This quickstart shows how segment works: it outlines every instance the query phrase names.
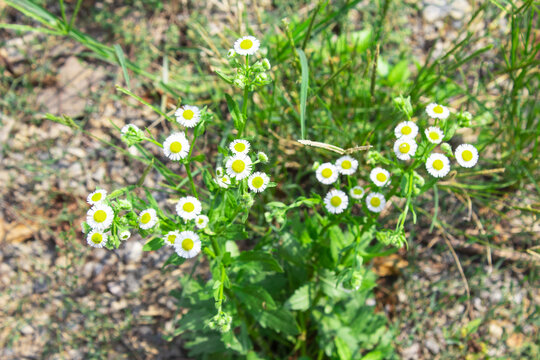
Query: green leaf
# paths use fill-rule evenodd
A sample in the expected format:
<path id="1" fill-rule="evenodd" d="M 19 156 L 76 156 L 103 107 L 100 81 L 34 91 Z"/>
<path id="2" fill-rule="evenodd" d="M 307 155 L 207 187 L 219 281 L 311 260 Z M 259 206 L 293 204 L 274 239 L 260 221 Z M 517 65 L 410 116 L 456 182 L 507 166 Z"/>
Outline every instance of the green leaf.
<path id="1" fill-rule="evenodd" d="M 307 95 L 309 84 L 309 69 L 307 59 L 305 54 L 303 50 L 297 48 L 297 52 L 300 60 L 301 68 L 301 79 L 300 102 L 300 111 L 301 133 L 301 139 L 305 139 L 306 105 L 307 99 Z"/>
<path id="2" fill-rule="evenodd" d="M 410 72 L 408 68 L 408 61 L 406 60 L 402 60 L 395 65 L 390 72 L 388 76 L 388 80 L 392 85 L 404 83 L 408 78 L 410 76 Z"/>
<path id="3" fill-rule="evenodd" d="M 167 260 L 162 267 L 163 268 L 164 268 L 168 265 L 174 265 L 178 266 L 184 263 L 186 259 L 182 257 L 180 257 L 175 251 Z"/>
<path id="4" fill-rule="evenodd" d="M 164 245 L 164 241 L 163 239 L 159 237 L 155 237 L 146 243 L 143 247 L 143 251 L 153 251 L 159 249 Z"/>
<path id="5" fill-rule="evenodd" d="M 240 133 L 242 132 L 245 125 L 245 120 L 242 115 L 240 111 L 239 107 L 237 103 L 230 95 L 226 94 L 225 95 L 229 111 L 233 119 L 235 127 L 238 131 Z"/>
<path id="6" fill-rule="evenodd" d="M 287 307 L 292 310 L 304 311 L 309 309 L 311 303 L 310 292 L 310 284 L 306 284 L 295 290 L 293 294 L 287 301 Z"/>
<path id="7" fill-rule="evenodd" d="M 461 334 L 462 338 L 464 338 L 476 332 L 481 324 L 482 322 L 482 318 L 478 318 L 471 321 L 464 325 L 461 329 Z"/>
<path id="8" fill-rule="evenodd" d="M 252 285 L 239 285 L 233 284 L 232 289 L 235 294 L 251 313 L 257 313 L 261 311 L 268 310 L 274 310 L 277 308 L 275 303 L 273 299 L 269 293 L 260 285 L 256 286 Z"/>
<path id="9" fill-rule="evenodd" d="M 118 61 L 122 69 L 125 81 L 128 88 L 130 88 L 130 82 L 129 75 L 127 70 L 125 58 L 124 53 L 120 45 L 115 43 L 114 47 L 115 53 Z"/>
<path id="10" fill-rule="evenodd" d="M 352 355 L 350 350 L 347 344 L 343 339 L 339 337 L 335 337 L 334 342 L 339 359 L 344 360 L 348 360 L 352 358 Z"/>
<path id="11" fill-rule="evenodd" d="M 239 256 L 235 258 L 236 263 L 249 262 L 257 262 L 267 266 L 271 271 L 283 272 L 283 268 L 281 266 L 274 257 L 270 254 L 262 251 L 253 250 L 247 251 L 242 252 Z"/>
<path id="12" fill-rule="evenodd" d="M 224 73 L 219 70 L 215 70 L 215 72 L 218 76 L 229 84 L 233 84 L 234 81 L 232 77 L 229 76 L 224 74 Z"/>
<path id="13" fill-rule="evenodd" d="M 275 331 L 283 334 L 289 336 L 294 336 L 299 334 L 298 326 L 294 317 L 291 312 L 284 309 L 277 310 L 272 310 L 261 312 L 257 319 L 260 324 L 265 328 L 269 328 Z"/>

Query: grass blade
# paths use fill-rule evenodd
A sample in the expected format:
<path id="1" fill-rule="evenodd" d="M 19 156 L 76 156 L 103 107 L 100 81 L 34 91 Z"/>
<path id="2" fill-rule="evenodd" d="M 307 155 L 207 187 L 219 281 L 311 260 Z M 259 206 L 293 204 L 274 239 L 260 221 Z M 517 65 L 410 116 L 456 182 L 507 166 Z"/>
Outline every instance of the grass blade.
<path id="1" fill-rule="evenodd" d="M 127 88 L 130 88 L 130 82 L 129 75 L 127 70 L 125 58 L 124 53 L 120 45 L 116 44 L 114 46 L 115 53 L 119 63 L 122 69 L 124 77 L 126 82 Z"/>
<path id="2" fill-rule="evenodd" d="M 307 59 L 305 54 L 303 50 L 297 48 L 297 52 L 300 60 L 301 68 L 301 80 L 300 103 L 300 111 L 301 133 L 301 139 L 305 139 L 305 124 L 306 120 L 305 118 L 307 97 L 307 93 L 309 85 L 309 69 Z"/>

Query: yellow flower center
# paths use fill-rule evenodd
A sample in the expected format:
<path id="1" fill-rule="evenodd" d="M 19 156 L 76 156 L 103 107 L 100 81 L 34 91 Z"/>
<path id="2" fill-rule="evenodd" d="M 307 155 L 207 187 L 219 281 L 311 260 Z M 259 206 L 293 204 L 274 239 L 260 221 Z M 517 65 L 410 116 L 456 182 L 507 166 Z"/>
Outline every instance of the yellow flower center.
<path id="1" fill-rule="evenodd" d="M 183 206 L 183 210 L 187 212 L 192 212 L 195 208 L 194 204 L 190 202 L 186 202 Z"/>
<path id="2" fill-rule="evenodd" d="M 409 135 L 412 131 L 411 127 L 407 125 L 403 127 L 401 131 L 403 135 Z"/>
<path id="3" fill-rule="evenodd" d="M 342 204 L 342 199 L 338 196 L 333 196 L 330 201 L 331 205 L 335 207 L 337 207 Z"/>
<path id="4" fill-rule="evenodd" d="M 91 200 L 95 202 L 100 201 L 102 197 L 102 193 L 99 192 L 92 195 Z"/>
<path id="5" fill-rule="evenodd" d="M 246 50 L 250 49 L 253 45 L 253 44 L 252 40 L 249 39 L 245 39 L 241 41 L 240 46 L 241 49 Z"/>
<path id="6" fill-rule="evenodd" d="M 438 105 L 437 105 L 433 108 L 433 112 L 438 113 L 436 114 L 441 114 L 443 113 L 443 109 L 442 106 Z"/>
<path id="7" fill-rule="evenodd" d="M 443 161 L 439 159 L 436 159 L 433 163 L 433 168 L 440 171 L 441 170 L 443 169 L 444 165 Z"/>
<path id="8" fill-rule="evenodd" d="M 341 165 L 343 169 L 347 170 L 351 168 L 352 166 L 351 162 L 352 161 L 346 160 L 344 161 L 343 161 Z"/>
<path id="9" fill-rule="evenodd" d="M 405 154 L 409 152 L 410 150 L 410 145 L 407 143 L 402 143 L 399 147 L 399 149 L 400 153 Z"/>
<path id="10" fill-rule="evenodd" d="M 376 179 L 380 182 L 385 182 L 387 180 L 387 176 L 383 173 L 379 173 L 376 175 Z"/>
<path id="11" fill-rule="evenodd" d="M 107 217 L 107 213 L 103 210 L 98 210 L 94 213 L 93 217 L 95 222 L 96 221 L 97 223 L 101 223 L 105 221 Z"/>
<path id="12" fill-rule="evenodd" d="M 244 151 L 246 147 L 244 143 L 238 143 L 234 145 L 234 149 L 238 152 L 242 152 Z"/>
<path id="13" fill-rule="evenodd" d="M 180 142 L 176 141 L 172 143 L 171 143 L 170 147 L 170 151 L 175 154 L 180 152 L 182 150 L 182 146 Z"/>
<path id="14" fill-rule="evenodd" d="M 324 169 L 323 169 L 321 173 L 324 178 L 329 178 L 331 177 L 333 172 L 332 171 L 330 168 L 326 168 Z"/>
<path id="15" fill-rule="evenodd" d="M 102 234 L 98 233 L 94 233 L 91 237 L 91 241 L 95 244 L 97 244 L 101 243 L 103 238 Z"/>
<path id="16" fill-rule="evenodd" d="M 183 114 L 184 119 L 189 120 L 191 120 L 194 116 L 194 112 L 192 110 L 188 109 L 184 111 Z"/>
<path id="17" fill-rule="evenodd" d="M 198 221 L 199 224 L 203 224 L 204 223 L 204 219 L 203 218 L 199 218 Z"/>
<path id="18" fill-rule="evenodd" d="M 468 161 L 472 160 L 473 156 L 472 152 L 470 150 L 466 150 L 462 152 L 462 158 L 464 161 Z"/>
<path id="19" fill-rule="evenodd" d="M 225 183 L 229 182 L 229 179 L 226 177 L 222 177 L 221 181 Z"/>
<path id="20" fill-rule="evenodd" d="M 372 199 L 371 197 L 370 203 L 373 207 L 377 207 L 380 206 L 381 202 L 381 200 L 377 197 L 373 197 Z"/>
<path id="21" fill-rule="evenodd" d="M 361 195 L 363 193 L 362 189 L 357 189 L 359 188 L 355 189 L 354 188 L 353 193 L 356 195 Z"/>
<path id="22" fill-rule="evenodd" d="M 167 238 L 167 240 L 170 244 L 174 244 L 176 239 L 176 235 L 172 234 L 173 235 L 169 235 Z"/>
<path id="23" fill-rule="evenodd" d="M 439 134 L 437 132 L 433 131 L 429 133 L 429 135 L 430 139 L 435 140 L 439 140 Z"/>
<path id="24" fill-rule="evenodd" d="M 232 164 L 232 170 L 236 173 L 241 173 L 245 168 L 245 162 L 241 160 L 234 160 Z"/>
<path id="25" fill-rule="evenodd" d="M 264 181 L 262 177 L 258 176 L 259 177 L 255 177 L 252 181 L 252 185 L 256 188 L 260 188 L 264 183 Z"/>
<path id="26" fill-rule="evenodd" d="M 182 247 L 185 251 L 189 251 L 194 247 L 194 243 L 192 239 L 188 238 L 187 238 L 182 241 Z"/>
<path id="27" fill-rule="evenodd" d="M 141 218 L 141 223 L 145 224 L 149 223 L 151 219 L 151 215 L 149 213 L 145 213 Z"/>

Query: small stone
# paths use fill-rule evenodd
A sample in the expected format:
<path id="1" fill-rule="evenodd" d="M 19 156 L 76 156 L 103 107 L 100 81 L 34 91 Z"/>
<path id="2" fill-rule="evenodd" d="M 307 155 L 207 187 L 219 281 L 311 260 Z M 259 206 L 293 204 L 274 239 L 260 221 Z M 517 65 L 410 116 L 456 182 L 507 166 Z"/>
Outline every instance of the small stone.
<path id="1" fill-rule="evenodd" d="M 30 335 L 34 333 L 34 329 L 28 324 L 26 324 L 19 330 L 23 335 L 27 336 Z"/>
<path id="2" fill-rule="evenodd" d="M 426 340 L 425 345 L 431 353 L 436 354 L 438 354 L 440 350 L 440 347 L 436 340 L 432 338 L 430 338 Z"/>
<path id="3" fill-rule="evenodd" d="M 142 258 L 143 250 L 143 246 L 140 242 L 136 241 L 130 241 L 126 242 L 124 258 L 124 262 L 128 263 L 131 262 L 138 262 Z"/>
<path id="4" fill-rule="evenodd" d="M 409 360 L 418 359 L 420 354 L 420 345 L 417 343 L 413 344 L 407 348 L 403 349 L 401 355 L 404 360 Z"/>
<path id="5" fill-rule="evenodd" d="M 109 282 L 107 285 L 107 287 L 110 293 L 118 297 L 120 297 L 124 295 L 125 293 L 125 291 L 121 283 L 117 282 Z"/>

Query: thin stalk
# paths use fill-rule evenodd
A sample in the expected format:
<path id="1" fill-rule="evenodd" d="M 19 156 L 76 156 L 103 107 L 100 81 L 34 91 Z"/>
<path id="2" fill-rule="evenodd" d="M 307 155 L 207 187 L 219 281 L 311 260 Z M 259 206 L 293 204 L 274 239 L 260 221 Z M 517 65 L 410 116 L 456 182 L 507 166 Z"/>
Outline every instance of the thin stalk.
<path id="1" fill-rule="evenodd" d="M 250 87 L 246 86 L 244 87 L 243 100 L 242 109 L 243 125 L 241 129 L 239 129 L 238 137 L 242 137 L 241 136 L 247 124 L 247 109 L 249 94 L 249 88 Z M 249 55 L 246 55 L 246 72 L 249 78 Z"/>
<path id="2" fill-rule="evenodd" d="M 81 3 L 82 5 L 82 0 L 78 0 L 73 14 L 71 18 L 67 29 L 67 33 L 69 33 L 70 32 L 72 28 L 77 15 L 80 9 Z"/>

